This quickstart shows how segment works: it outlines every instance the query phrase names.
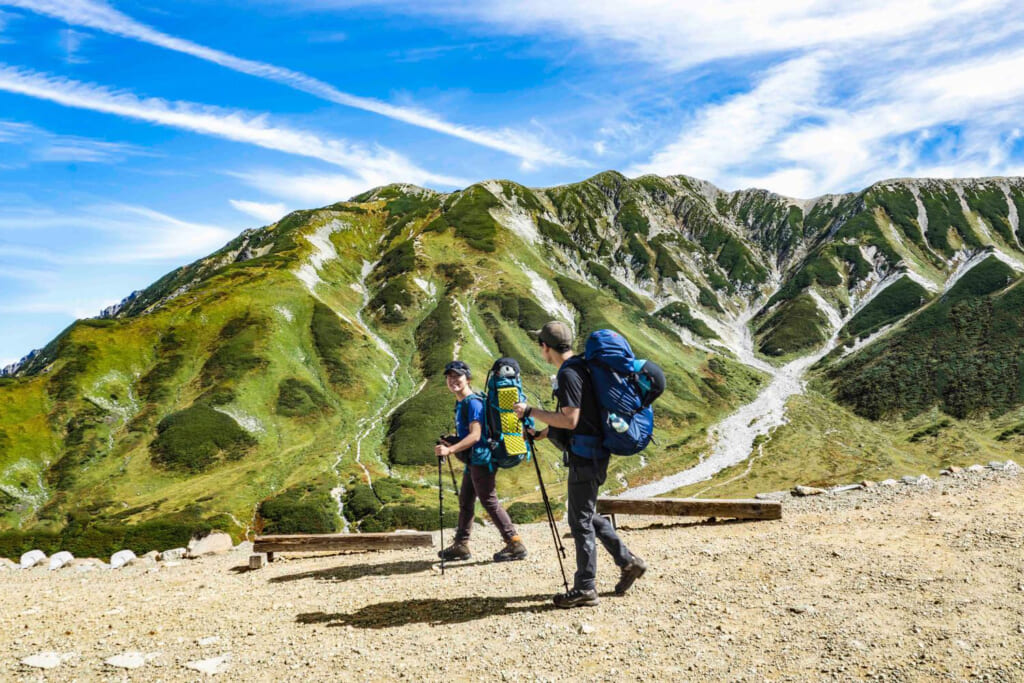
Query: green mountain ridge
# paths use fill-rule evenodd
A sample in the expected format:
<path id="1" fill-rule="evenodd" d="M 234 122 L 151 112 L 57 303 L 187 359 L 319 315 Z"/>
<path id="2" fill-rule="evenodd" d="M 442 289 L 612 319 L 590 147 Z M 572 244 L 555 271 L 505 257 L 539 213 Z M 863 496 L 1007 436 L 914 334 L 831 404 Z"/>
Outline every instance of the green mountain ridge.
<path id="1" fill-rule="evenodd" d="M 808 375 L 815 393 L 814 407 L 824 402 L 867 433 L 900 433 L 944 410 L 956 428 L 994 455 L 1014 452 L 1024 433 L 1024 361 L 1022 301 L 1024 179 L 886 180 L 861 192 L 799 201 L 761 190 L 725 192 L 690 176 L 635 178 L 609 171 L 572 185 L 533 190 L 508 181 L 487 181 L 447 194 L 407 185 L 388 185 L 320 209 L 293 212 L 273 225 L 246 231 L 212 255 L 171 272 L 96 319 L 79 320 L 0 382 L 0 552 L 33 544 L 95 554 L 123 543 L 141 550 L 180 540 L 196 528 L 218 526 L 240 536 L 253 531 L 364 531 L 437 526 L 433 439 L 451 429 L 451 402 L 439 370 L 455 355 L 468 361 L 481 379 L 497 353 L 520 358 L 527 387 L 537 402 L 550 395 L 547 368 L 526 333 L 552 318 L 568 319 L 580 340 L 599 326 L 622 330 L 639 354 L 665 367 L 670 389 L 657 405 L 658 442 L 640 458 L 615 458 L 608 489 L 618 491 L 686 469 L 707 454 L 709 428 L 765 390 L 780 365 L 812 353 L 823 355 Z M 532 467 L 503 472 L 500 489 L 518 520 L 539 514 Z M 749 480 L 749 486 L 786 485 L 799 469 L 784 452 L 772 456 L 772 436 L 760 436 L 759 472 L 778 458 L 777 475 Z M 906 462 L 938 463 L 946 428 L 937 428 L 923 441 L 899 445 Z M 541 458 L 550 484 L 564 476 L 556 455 L 542 447 Z"/>

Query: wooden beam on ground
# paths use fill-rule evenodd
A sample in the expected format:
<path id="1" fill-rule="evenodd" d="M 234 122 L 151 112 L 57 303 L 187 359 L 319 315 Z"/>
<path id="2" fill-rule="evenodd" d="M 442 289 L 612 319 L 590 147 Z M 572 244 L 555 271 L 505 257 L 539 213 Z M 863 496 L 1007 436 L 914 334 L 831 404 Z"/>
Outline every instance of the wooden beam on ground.
<path id="1" fill-rule="evenodd" d="M 431 547 L 433 543 L 431 534 L 424 532 L 406 533 L 393 533 L 310 534 L 292 535 L 275 535 L 257 536 L 254 541 L 253 553 L 267 552 L 269 560 L 274 552 L 285 552 L 289 553 L 327 551 L 352 552 L 379 550 L 401 549 L 417 547 Z"/>
<path id="2" fill-rule="evenodd" d="M 623 514 L 669 516 L 715 517 L 756 520 L 771 520 L 782 519 L 782 502 L 751 499 L 680 499 L 654 498 L 638 499 L 599 497 L 597 501 L 597 513 L 610 515 Z"/>

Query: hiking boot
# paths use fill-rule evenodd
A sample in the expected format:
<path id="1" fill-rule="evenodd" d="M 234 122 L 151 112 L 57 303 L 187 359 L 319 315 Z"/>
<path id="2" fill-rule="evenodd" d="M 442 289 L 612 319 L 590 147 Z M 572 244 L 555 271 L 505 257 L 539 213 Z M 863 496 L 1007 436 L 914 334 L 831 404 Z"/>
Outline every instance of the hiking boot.
<path id="1" fill-rule="evenodd" d="M 507 541 L 505 547 L 500 551 L 493 555 L 494 562 L 501 562 L 522 560 L 526 558 L 528 553 L 524 545 L 520 540 L 518 535 L 511 540 Z"/>
<path id="2" fill-rule="evenodd" d="M 439 551 L 438 556 L 442 559 L 448 561 L 459 561 L 468 560 L 472 557 L 467 542 L 456 541 L 449 547 Z"/>
<path id="3" fill-rule="evenodd" d="M 584 606 L 594 606 L 599 604 L 599 598 L 596 590 L 583 590 L 574 588 L 566 593 L 558 594 L 554 596 L 553 601 L 554 605 L 560 608 L 566 609 Z"/>
<path id="4" fill-rule="evenodd" d="M 622 595 L 631 587 L 634 582 L 644 574 L 647 568 L 646 564 L 642 559 L 630 554 L 630 563 L 621 569 L 620 579 L 615 586 L 614 590 L 617 595 Z"/>

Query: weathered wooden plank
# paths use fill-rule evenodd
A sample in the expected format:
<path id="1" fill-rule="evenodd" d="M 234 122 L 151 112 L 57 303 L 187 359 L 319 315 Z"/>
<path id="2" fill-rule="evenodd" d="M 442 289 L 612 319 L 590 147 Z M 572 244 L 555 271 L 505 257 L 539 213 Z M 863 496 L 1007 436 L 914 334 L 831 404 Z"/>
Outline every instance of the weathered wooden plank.
<path id="1" fill-rule="evenodd" d="M 257 570 L 266 566 L 267 562 L 267 555 L 264 553 L 256 553 L 249 556 L 249 570 Z"/>
<path id="2" fill-rule="evenodd" d="M 781 519 L 782 513 L 782 503 L 777 501 L 742 499 L 674 499 L 658 498 L 636 499 L 600 497 L 597 502 L 597 512 L 601 514 L 619 514 L 679 516 L 714 517 L 742 519 L 767 520 Z"/>
<path id="3" fill-rule="evenodd" d="M 258 536 L 254 541 L 253 552 L 304 552 L 327 551 L 358 551 L 400 549 L 416 547 L 429 547 L 433 545 L 431 534 L 423 532 L 410 533 L 325 534 L 279 535 Z"/>

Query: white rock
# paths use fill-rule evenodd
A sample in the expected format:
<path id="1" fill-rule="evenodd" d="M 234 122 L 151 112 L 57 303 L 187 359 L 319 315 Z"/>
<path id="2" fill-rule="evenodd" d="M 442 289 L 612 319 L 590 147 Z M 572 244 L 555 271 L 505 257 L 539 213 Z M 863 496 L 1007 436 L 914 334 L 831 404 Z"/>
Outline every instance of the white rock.
<path id="1" fill-rule="evenodd" d="M 1007 460 L 1004 466 L 1004 471 L 1017 473 L 1021 471 L 1021 467 L 1013 460 Z"/>
<path id="2" fill-rule="evenodd" d="M 31 568 L 46 561 L 47 557 L 43 551 L 35 549 L 27 552 L 22 555 L 20 559 L 20 567 L 23 569 Z"/>
<path id="3" fill-rule="evenodd" d="M 184 665 L 187 668 L 201 672 L 211 676 L 226 671 L 229 667 L 231 657 L 229 653 L 218 657 L 189 662 Z"/>
<path id="4" fill-rule="evenodd" d="M 577 628 L 578 633 L 585 635 L 591 634 L 595 632 L 595 627 L 587 623 L 580 623 Z"/>
<path id="5" fill-rule="evenodd" d="M 979 464 L 974 464 L 967 468 L 967 471 L 974 473 L 985 471 L 985 467 Z"/>
<path id="6" fill-rule="evenodd" d="M 834 487 L 829 489 L 829 493 L 835 494 L 855 490 L 859 490 L 865 487 L 860 484 L 851 484 L 847 485 L 843 485 Z"/>
<path id="7" fill-rule="evenodd" d="M 191 558 L 195 558 L 207 555 L 225 553 L 233 549 L 233 543 L 230 536 L 225 532 L 215 531 L 202 538 L 194 538 L 189 542 L 187 550 L 187 557 Z"/>
<path id="8" fill-rule="evenodd" d="M 183 559 L 187 553 L 187 549 L 183 547 L 179 547 L 163 551 L 160 555 L 158 559 L 163 562 L 179 560 Z"/>
<path id="9" fill-rule="evenodd" d="M 755 494 L 755 499 L 762 500 L 771 500 L 780 501 L 788 499 L 791 497 L 790 491 L 778 491 L 774 492 L 759 493 Z"/>
<path id="10" fill-rule="evenodd" d="M 126 549 L 117 552 L 112 555 L 110 559 L 110 567 L 113 569 L 118 569 L 128 564 L 137 558 L 133 551 Z"/>
<path id="11" fill-rule="evenodd" d="M 74 560 L 74 556 L 69 551 L 60 551 L 50 558 L 49 565 L 49 570 L 53 571 L 61 568 L 69 564 Z"/>
<path id="12" fill-rule="evenodd" d="M 808 496 L 824 494 L 826 492 L 824 489 L 813 487 L 798 485 L 793 490 L 793 494 L 799 496 Z"/>
<path id="13" fill-rule="evenodd" d="M 22 659 L 21 664 L 28 667 L 43 669 L 53 669 L 58 667 L 65 661 L 75 655 L 72 654 L 63 654 L 55 652 L 42 652 Z"/>
<path id="14" fill-rule="evenodd" d="M 1004 463 L 997 461 L 992 461 L 988 463 L 988 468 L 999 471 L 1004 469 L 1005 467 Z"/>
<path id="15" fill-rule="evenodd" d="M 142 668 L 154 655 L 146 655 L 140 652 L 126 652 L 106 659 L 104 663 L 109 666 L 117 668 L 132 669 Z"/>
<path id="16" fill-rule="evenodd" d="M 917 484 L 917 478 L 910 475 L 906 475 L 900 478 L 900 480 L 903 483 L 909 485 L 913 485 Z"/>
<path id="17" fill-rule="evenodd" d="M 889 487 L 897 485 L 899 483 L 897 480 L 893 479 L 887 479 L 882 481 L 879 485 Z"/>
<path id="18" fill-rule="evenodd" d="M 928 486 L 933 483 L 931 479 L 926 475 L 922 474 L 915 480 L 915 484 L 919 486 Z"/>
<path id="19" fill-rule="evenodd" d="M 209 636 L 197 640 L 197 644 L 200 646 L 208 646 L 216 644 L 220 642 L 220 636 Z"/>

